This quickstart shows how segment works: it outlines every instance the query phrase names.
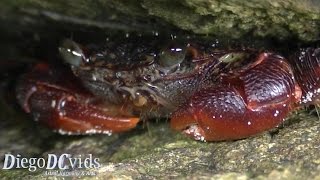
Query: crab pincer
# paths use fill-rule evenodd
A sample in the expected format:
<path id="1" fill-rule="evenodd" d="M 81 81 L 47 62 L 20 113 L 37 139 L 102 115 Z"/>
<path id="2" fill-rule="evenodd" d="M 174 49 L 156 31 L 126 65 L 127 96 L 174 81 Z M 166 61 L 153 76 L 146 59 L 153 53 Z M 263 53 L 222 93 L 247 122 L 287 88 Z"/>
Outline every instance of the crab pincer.
<path id="1" fill-rule="evenodd" d="M 63 134 L 89 134 L 100 133 L 109 134 L 126 131 L 135 127 L 139 120 L 139 118 L 122 114 L 118 111 L 114 112 L 114 108 L 110 107 L 106 108 L 103 103 L 96 101 L 92 94 L 84 89 L 79 81 L 71 74 L 70 70 L 63 67 L 57 68 L 56 66 L 54 69 L 45 63 L 39 63 L 28 73 L 23 75 L 20 80 L 16 89 L 17 93 L 17 98 L 23 109 L 27 112 L 32 114 L 34 119 Z"/>
<path id="2" fill-rule="evenodd" d="M 252 64 L 247 67 L 234 70 L 219 78 L 220 79 L 216 86 L 207 87 L 199 90 L 192 96 L 188 102 L 184 104 L 176 111 L 172 114 L 171 125 L 172 129 L 180 130 L 197 140 L 209 141 L 230 140 L 245 138 L 275 127 L 281 123 L 291 111 L 295 108 L 301 97 L 301 90 L 295 81 L 294 76 L 289 64 L 283 57 L 270 53 L 262 53 L 254 59 Z"/>

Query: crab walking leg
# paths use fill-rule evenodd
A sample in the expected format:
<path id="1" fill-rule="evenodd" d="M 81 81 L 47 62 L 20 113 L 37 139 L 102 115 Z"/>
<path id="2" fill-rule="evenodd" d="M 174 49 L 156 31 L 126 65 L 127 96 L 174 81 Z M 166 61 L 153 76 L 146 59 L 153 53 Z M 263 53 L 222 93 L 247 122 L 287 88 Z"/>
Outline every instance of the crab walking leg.
<path id="1" fill-rule="evenodd" d="M 320 103 L 320 48 L 314 48 L 308 47 L 310 48 L 302 48 L 297 52 L 292 55 L 289 59 L 289 61 L 291 64 L 295 73 L 295 77 L 298 83 L 302 90 L 301 104 L 303 105 L 318 104 Z"/>
<path id="2" fill-rule="evenodd" d="M 296 84 L 290 67 L 286 60 L 279 56 L 269 53 L 262 53 L 258 58 L 254 66 L 245 70 L 239 70 L 221 79 L 221 84 L 210 88 L 201 89 L 193 95 L 189 102 L 181 106 L 177 111 L 172 114 L 171 125 L 172 129 L 180 130 L 197 140 L 215 141 L 241 139 L 268 130 L 277 126 L 284 120 L 288 113 L 294 109 L 301 96 L 301 90 Z"/>
<path id="3" fill-rule="evenodd" d="M 114 112 L 115 108 L 109 107 L 105 107 L 100 103 L 93 101 L 93 97 L 90 92 L 85 91 L 80 84 L 67 69 L 60 69 L 57 71 L 52 69 L 46 64 L 38 64 L 31 73 L 25 74 L 20 80 L 17 87 L 17 99 L 25 111 L 32 114 L 35 120 L 39 121 L 61 133 L 74 134 L 111 133 L 115 133 L 129 130 L 135 127 L 139 120 L 139 118 L 121 115 L 121 112 Z"/>

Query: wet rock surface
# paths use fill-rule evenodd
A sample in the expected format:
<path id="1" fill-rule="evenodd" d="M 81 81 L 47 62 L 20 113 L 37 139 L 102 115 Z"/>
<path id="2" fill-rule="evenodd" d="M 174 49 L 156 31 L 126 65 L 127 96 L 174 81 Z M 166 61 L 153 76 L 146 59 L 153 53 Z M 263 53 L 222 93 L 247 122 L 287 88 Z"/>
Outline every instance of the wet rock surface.
<path id="1" fill-rule="evenodd" d="M 65 153 L 79 155 L 91 154 L 98 159 L 102 166 L 97 169 L 85 170 L 95 174 L 95 176 L 84 176 L 89 179 L 101 178 L 130 179 L 184 178 L 203 179 L 285 179 L 320 178 L 320 137 L 319 133 L 320 127 L 318 117 L 303 111 L 292 115 L 289 121 L 275 130 L 253 137 L 238 141 L 207 143 L 194 141 L 170 130 L 167 120 L 160 120 L 141 123 L 137 129 L 126 133 L 111 135 L 73 136 L 59 135 L 34 122 L 14 103 L 13 90 L 14 82 L 22 67 L 14 60 L 18 59 L 29 65 L 38 58 L 48 57 L 46 49 L 55 49 L 57 44 L 60 39 L 71 36 L 84 39 L 83 35 L 96 33 L 100 35 L 91 39 L 99 39 L 110 32 L 115 31 L 150 33 L 158 32 L 163 33 L 169 32 L 188 34 L 214 35 L 221 38 L 240 39 L 245 37 L 256 38 L 274 38 L 278 40 L 292 42 L 291 38 L 300 42 L 312 42 L 319 39 L 320 4 L 317 0 L 300 1 L 294 0 L 280 1 L 250 1 L 244 2 L 230 0 L 226 1 L 163 1 L 159 0 L 153 1 L 142 0 L 129 3 L 125 1 L 69 1 L 36 1 L 21 0 L 17 1 L 0 1 L 0 19 L 2 23 L 0 27 L 0 37 L 4 40 L 0 43 L 2 60 L 0 69 L 1 73 L 0 124 L 0 146 L 1 168 L 5 153 L 19 154 L 23 157 L 47 157 L 47 154 L 61 154 Z M 4 170 L 0 169 L 0 176 L 9 179 L 18 179 L 24 177 L 38 179 L 56 177 L 45 175 L 43 168 L 31 173 L 26 169 Z"/>
<path id="2" fill-rule="evenodd" d="M 207 35 L 213 35 L 233 39 L 246 38 L 246 36 L 261 37 L 269 37 L 280 39 L 294 38 L 305 41 L 312 41 L 319 38 L 320 12 L 320 3 L 316 0 L 307 0 L 303 1 L 295 0 L 286 0 L 280 2 L 276 0 L 257 0 L 243 1 L 229 0 L 225 1 L 215 0 L 176 0 L 172 1 L 158 0 L 142 0 L 130 2 L 124 0 L 116 1 L 106 0 L 88 1 L 82 0 L 66 2 L 62 0 L 52 1 L 28 0 L 21 0 L 13 1 L 5 0 L 0 3 L 1 12 L 0 17 L 4 22 L 14 26 L 26 26 L 28 30 L 31 25 L 37 27 L 44 27 L 56 26 L 56 24 L 67 23 L 93 29 L 113 29 L 146 32 L 168 30 L 182 30 L 198 34 Z"/>

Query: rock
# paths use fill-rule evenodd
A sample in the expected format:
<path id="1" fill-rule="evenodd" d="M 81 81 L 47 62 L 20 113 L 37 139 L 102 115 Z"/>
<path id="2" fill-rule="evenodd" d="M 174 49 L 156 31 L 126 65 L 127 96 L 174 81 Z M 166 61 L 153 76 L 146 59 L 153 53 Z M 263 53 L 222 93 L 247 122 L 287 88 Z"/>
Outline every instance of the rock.
<path id="1" fill-rule="evenodd" d="M 60 23 L 66 23 L 81 26 L 82 28 L 101 29 L 105 30 L 116 29 L 120 30 L 145 32 L 171 30 L 179 31 L 179 29 L 202 35 L 213 35 L 217 37 L 225 37 L 229 39 L 245 39 L 249 36 L 258 37 L 270 37 L 283 40 L 285 39 L 294 38 L 305 41 L 314 41 L 319 39 L 320 15 L 320 3 L 316 0 L 307 0 L 303 1 L 295 0 L 288 0 L 280 2 L 276 0 L 250 0 L 245 2 L 241 1 L 231 0 L 224 1 L 218 0 L 191 0 L 187 1 L 181 0 L 168 1 L 162 0 L 142 0 L 130 2 L 123 0 L 118 1 L 104 0 L 93 1 L 78 0 L 75 4 L 72 0 L 67 2 L 60 0 L 55 1 L 27 0 L 23 0 L 15 1 L 5 0 L 0 3 L 1 12 L 0 17 L 3 21 L 29 27 L 33 25 L 38 27 L 43 26 L 49 27 Z"/>

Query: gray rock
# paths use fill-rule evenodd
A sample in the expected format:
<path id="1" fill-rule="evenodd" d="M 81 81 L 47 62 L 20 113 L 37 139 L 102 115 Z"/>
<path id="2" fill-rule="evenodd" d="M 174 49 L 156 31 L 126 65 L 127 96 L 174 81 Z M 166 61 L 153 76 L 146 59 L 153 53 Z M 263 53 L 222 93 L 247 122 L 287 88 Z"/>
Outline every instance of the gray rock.
<path id="1" fill-rule="evenodd" d="M 107 0 L 87 1 L 83 0 L 73 1 L 67 1 L 58 0 L 54 1 L 28 0 L 21 0 L 17 1 L 3 0 L 0 4 L 1 9 L 0 18 L 4 21 L 15 22 L 15 25 L 19 25 L 30 27 L 30 25 L 41 26 L 52 26 L 52 22 L 75 24 L 87 28 L 109 29 L 134 30 L 142 32 L 160 31 L 170 29 L 181 29 L 204 35 L 214 35 L 218 37 L 225 37 L 229 39 L 245 39 L 249 36 L 260 37 L 270 37 L 281 39 L 296 38 L 305 41 L 313 41 L 319 39 L 320 16 L 320 3 L 316 0 L 307 0 L 303 1 L 295 0 L 286 0 L 280 2 L 276 0 L 255 0 L 243 1 L 229 0 L 225 1 L 219 0 L 176 0 L 172 1 L 160 0 L 142 0 L 129 2 L 124 0 L 117 1 Z"/>

